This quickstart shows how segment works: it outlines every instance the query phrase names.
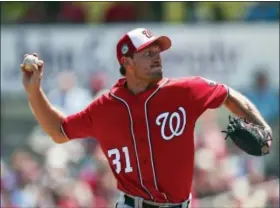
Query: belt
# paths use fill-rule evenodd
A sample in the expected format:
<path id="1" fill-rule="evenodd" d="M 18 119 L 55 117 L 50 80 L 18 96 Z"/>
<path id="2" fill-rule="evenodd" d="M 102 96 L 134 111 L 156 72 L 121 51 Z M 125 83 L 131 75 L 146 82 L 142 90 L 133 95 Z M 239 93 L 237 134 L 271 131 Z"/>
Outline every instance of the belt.
<path id="1" fill-rule="evenodd" d="M 143 201 L 142 206 L 144 208 L 182 208 L 182 205 L 162 205 L 160 206 L 148 204 L 144 202 Z M 124 195 L 125 200 L 124 203 L 129 206 L 132 207 L 134 207 L 135 203 L 135 202 L 134 198 L 130 197 L 131 196 Z M 190 203 L 190 202 L 189 200 L 186 207 L 183 208 L 188 208 Z"/>

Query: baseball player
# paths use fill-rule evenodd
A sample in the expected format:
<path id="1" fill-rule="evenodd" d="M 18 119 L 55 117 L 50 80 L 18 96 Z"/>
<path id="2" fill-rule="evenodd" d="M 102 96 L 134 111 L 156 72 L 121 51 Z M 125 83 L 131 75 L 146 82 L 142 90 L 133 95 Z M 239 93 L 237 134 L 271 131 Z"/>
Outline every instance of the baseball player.
<path id="1" fill-rule="evenodd" d="M 214 109 L 224 105 L 234 114 L 241 117 L 246 117 L 249 121 L 262 127 L 271 134 L 271 129 L 259 112 L 251 102 L 238 92 L 224 85 L 198 76 L 194 77 L 187 77 L 176 79 L 164 78 L 162 72 L 161 52 L 165 51 L 171 47 L 171 40 L 166 36 L 155 36 L 145 28 L 137 28 L 124 35 L 116 45 L 116 54 L 120 67 L 120 73 L 125 77 L 118 80 L 108 93 L 103 94 L 82 111 L 66 117 L 55 109 L 53 105 L 49 102 L 42 89 L 40 84 L 43 73 L 44 64 L 41 59 L 38 64 L 34 64 L 32 73 L 26 72 L 22 64 L 23 82 L 32 111 L 43 129 L 55 142 L 61 144 L 78 138 L 95 137 L 99 142 L 117 181 L 117 188 L 121 191 L 121 196 L 115 205 L 119 208 L 130 208 L 134 207 L 153 208 L 161 207 L 176 208 L 186 208 L 190 206 L 191 198 L 191 190 L 194 166 L 194 130 L 196 122 L 202 113 L 209 109 Z"/>

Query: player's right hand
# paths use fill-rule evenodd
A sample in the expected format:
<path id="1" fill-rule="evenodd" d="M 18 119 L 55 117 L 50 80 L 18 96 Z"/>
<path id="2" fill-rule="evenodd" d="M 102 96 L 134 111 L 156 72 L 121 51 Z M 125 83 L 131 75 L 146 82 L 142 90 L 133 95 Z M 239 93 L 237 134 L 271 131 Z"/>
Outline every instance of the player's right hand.
<path id="1" fill-rule="evenodd" d="M 32 67 L 32 71 L 28 71 L 24 69 L 24 65 L 22 64 L 20 65 L 23 76 L 23 84 L 26 91 L 29 96 L 30 94 L 30 96 L 39 91 L 41 86 L 41 81 L 43 74 L 44 66 L 44 62 L 41 60 L 40 59 L 38 64 L 33 64 Z M 37 53 L 34 53 L 31 55 L 35 56 L 39 58 Z M 25 54 L 24 57 L 25 58 L 28 54 Z"/>

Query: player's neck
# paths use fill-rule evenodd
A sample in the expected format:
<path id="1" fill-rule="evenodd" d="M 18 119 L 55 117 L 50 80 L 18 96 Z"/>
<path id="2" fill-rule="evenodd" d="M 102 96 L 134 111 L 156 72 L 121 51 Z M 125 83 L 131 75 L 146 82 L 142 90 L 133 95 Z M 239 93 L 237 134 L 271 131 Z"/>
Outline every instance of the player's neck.
<path id="1" fill-rule="evenodd" d="M 145 80 L 140 80 L 128 78 L 126 80 L 126 86 L 132 93 L 136 95 L 142 92 L 143 92 L 157 84 L 162 78 L 160 78 L 152 80 L 147 81 Z"/>

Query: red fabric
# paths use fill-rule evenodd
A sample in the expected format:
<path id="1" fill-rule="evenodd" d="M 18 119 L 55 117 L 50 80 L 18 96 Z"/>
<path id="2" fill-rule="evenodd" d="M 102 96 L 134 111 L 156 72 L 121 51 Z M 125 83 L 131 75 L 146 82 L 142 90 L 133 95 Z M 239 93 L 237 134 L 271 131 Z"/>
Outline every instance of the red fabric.
<path id="1" fill-rule="evenodd" d="M 130 56 L 128 55 L 132 55 L 136 50 L 136 49 L 128 35 L 127 34 L 123 36 L 119 41 L 116 48 L 117 58 L 120 64 L 123 64 L 121 58 L 125 55 Z M 124 55 L 122 51 L 122 50 L 124 46 L 125 44 L 127 47 L 127 51 Z"/>
<path id="2" fill-rule="evenodd" d="M 67 117 L 63 122 L 62 124 L 62 128 L 64 132 L 69 139 L 77 138 L 81 138 L 92 137 L 94 138 L 98 136 L 99 131 L 100 121 L 103 116 L 103 108 L 101 104 L 100 100 L 95 100 L 97 101 L 92 102 L 87 108 L 80 112 Z"/>
<path id="3" fill-rule="evenodd" d="M 158 84 L 144 92 L 137 95 L 131 94 L 129 90 L 124 87 L 125 79 L 121 79 L 111 90 L 112 95 L 106 94 L 95 101 L 84 111 L 75 115 L 69 116 L 63 123 L 63 128 L 68 136 L 73 139 L 77 136 L 84 137 L 95 135 L 99 142 L 108 160 L 114 174 L 117 180 L 117 185 L 120 190 L 131 195 L 143 197 L 148 200 L 154 200 L 158 202 L 167 202 L 166 195 L 170 202 L 176 203 L 181 202 L 187 199 L 191 191 L 193 177 L 194 163 L 194 128 L 197 120 L 202 111 L 208 108 L 214 108 L 219 106 L 223 101 L 227 94 L 226 87 L 218 84 L 213 86 L 204 83 L 205 81 L 197 77 L 191 77 L 174 80 L 162 79 Z"/>
<path id="4" fill-rule="evenodd" d="M 77 5 L 72 2 L 63 2 L 63 5 L 61 10 L 59 14 L 58 15 L 58 19 L 59 21 L 72 22 L 85 22 L 86 18 L 86 14 L 84 9 L 81 7 Z"/>
<path id="5" fill-rule="evenodd" d="M 205 110 L 218 108 L 225 100 L 228 94 L 228 87 L 222 84 L 217 83 L 211 80 L 208 80 L 202 77 L 197 76 L 199 77 L 195 77 L 191 79 L 193 80 L 189 82 L 188 83 L 189 92 L 191 97 L 191 102 L 198 103 L 194 107 L 198 113 L 202 114 Z"/>
<path id="6" fill-rule="evenodd" d="M 135 4 L 130 4 L 126 3 L 126 4 L 119 3 L 115 3 L 108 9 L 104 17 L 104 21 L 107 22 L 133 22 L 137 20 L 137 13 Z"/>

